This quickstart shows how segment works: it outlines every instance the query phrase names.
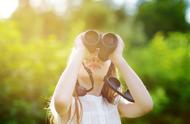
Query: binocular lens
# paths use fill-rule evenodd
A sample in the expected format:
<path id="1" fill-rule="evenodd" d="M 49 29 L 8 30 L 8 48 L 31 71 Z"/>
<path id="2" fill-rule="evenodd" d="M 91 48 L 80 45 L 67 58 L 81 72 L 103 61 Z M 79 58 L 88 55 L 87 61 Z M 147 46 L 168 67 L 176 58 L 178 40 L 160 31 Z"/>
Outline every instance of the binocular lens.
<path id="1" fill-rule="evenodd" d="M 98 39 L 98 34 L 94 31 L 88 31 L 87 33 L 86 31 L 85 38 L 86 40 L 91 41 L 92 41 L 92 43 L 97 41 Z"/>
<path id="2" fill-rule="evenodd" d="M 111 53 L 114 51 L 117 46 L 117 40 L 118 42 L 116 35 L 112 33 L 106 33 L 108 34 L 104 34 L 102 38 L 102 41 L 100 47 L 100 51 L 99 58 L 104 61 L 106 61 Z"/>
<path id="3" fill-rule="evenodd" d="M 96 48 L 100 48 L 100 50 L 98 56 L 102 61 L 106 61 L 107 60 L 109 55 L 114 51 L 117 46 L 117 40 L 118 40 L 115 34 L 113 33 L 106 33 L 102 35 L 101 35 L 97 32 L 94 30 L 88 30 L 90 31 L 86 31 L 82 37 L 84 45 L 85 45 L 88 50 L 88 51 L 92 53 L 95 52 Z"/>
<path id="4" fill-rule="evenodd" d="M 86 42 L 87 40 L 89 44 L 96 44 L 99 39 L 99 36 L 97 32 L 93 31 L 88 31 L 85 33 L 85 37 L 84 35 Z"/>
<path id="5" fill-rule="evenodd" d="M 117 43 L 117 38 L 114 34 L 110 33 L 108 33 L 103 36 L 103 41 L 105 45 L 113 46 L 114 44 L 114 47 Z"/>
<path id="6" fill-rule="evenodd" d="M 88 31 L 84 33 L 83 40 L 84 44 L 86 47 L 90 52 L 94 52 L 95 51 L 97 46 L 98 46 L 99 40 L 99 35 L 96 31 L 90 30 L 92 31 Z"/>

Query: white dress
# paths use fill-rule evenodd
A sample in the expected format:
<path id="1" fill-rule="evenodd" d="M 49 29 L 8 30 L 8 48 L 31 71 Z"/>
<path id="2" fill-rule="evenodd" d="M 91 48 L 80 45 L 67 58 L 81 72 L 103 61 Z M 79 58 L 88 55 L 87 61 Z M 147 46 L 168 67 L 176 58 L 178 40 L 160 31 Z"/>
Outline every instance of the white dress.
<path id="1" fill-rule="evenodd" d="M 82 104 L 83 110 L 83 114 L 81 122 L 81 124 L 121 124 L 121 121 L 120 116 L 118 110 L 118 103 L 112 104 L 107 101 L 103 96 L 99 96 L 91 95 L 88 94 L 84 96 L 80 96 L 79 98 Z M 73 96 L 71 111 L 71 115 L 73 115 L 75 106 L 75 100 Z M 74 121 L 76 118 L 72 120 L 69 120 L 67 124 L 75 124 Z"/>

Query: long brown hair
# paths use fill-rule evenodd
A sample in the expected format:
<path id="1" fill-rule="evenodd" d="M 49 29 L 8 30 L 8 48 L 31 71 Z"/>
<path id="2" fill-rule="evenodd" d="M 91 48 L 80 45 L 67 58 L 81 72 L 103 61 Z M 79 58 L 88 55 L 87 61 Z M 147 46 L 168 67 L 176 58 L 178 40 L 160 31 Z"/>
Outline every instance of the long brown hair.
<path id="1" fill-rule="evenodd" d="M 73 120 L 75 116 L 76 118 L 77 124 L 81 124 L 80 123 L 82 119 L 83 112 L 82 109 L 82 105 L 78 95 L 77 94 L 75 90 L 73 94 L 73 95 L 75 99 L 75 111 L 72 117 L 71 116 L 71 106 L 69 112 L 69 117 L 70 115 L 69 119 Z M 105 81 L 103 87 L 101 91 L 101 95 L 110 103 L 113 104 L 115 99 L 117 95 L 108 85 Z M 53 115 L 50 107 L 51 107 L 49 103 L 48 112 L 48 119 L 50 123 L 51 124 L 56 124 L 55 121 L 56 121 L 54 116 Z M 113 63 L 112 64 L 111 66 L 110 64 L 111 68 L 111 73 L 108 75 L 107 76 L 117 77 L 118 73 L 117 75 L 117 72 L 116 68 Z M 81 110 L 79 114 L 79 108 L 80 106 L 80 110 Z"/>

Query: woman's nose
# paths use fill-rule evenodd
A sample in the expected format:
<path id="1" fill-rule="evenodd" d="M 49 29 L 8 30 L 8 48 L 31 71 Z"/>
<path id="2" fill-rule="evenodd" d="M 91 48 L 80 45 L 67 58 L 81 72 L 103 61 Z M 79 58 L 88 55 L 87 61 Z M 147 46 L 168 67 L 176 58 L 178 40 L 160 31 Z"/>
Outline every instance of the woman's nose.
<path id="1" fill-rule="evenodd" d="M 93 56 L 91 59 L 92 62 L 99 62 L 98 57 L 97 56 Z"/>
<path id="2" fill-rule="evenodd" d="M 100 60 L 98 56 L 99 50 L 100 49 L 96 49 L 96 50 L 93 54 L 92 52 L 92 56 L 91 60 L 94 62 L 97 61 L 95 62 L 100 62 Z"/>
<path id="3" fill-rule="evenodd" d="M 95 52 L 92 53 L 92 57 L 93 56 L 99 57 L 98 56 L 99 49 L 96 49 Z"/>

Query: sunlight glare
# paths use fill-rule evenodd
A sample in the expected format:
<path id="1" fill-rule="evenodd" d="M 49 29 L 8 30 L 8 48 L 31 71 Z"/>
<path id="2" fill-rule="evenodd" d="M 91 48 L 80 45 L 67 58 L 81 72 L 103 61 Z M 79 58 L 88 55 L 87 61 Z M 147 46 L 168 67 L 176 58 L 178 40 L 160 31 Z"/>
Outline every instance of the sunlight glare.
<path id="1" fill-rule="evenodd" d="M 41 6 L 41 4 L 43 4 L 42 0 L 31 0 L 29 1 L 32 7 L 36 7 L 36 8 Z"/>
<path id="2" fill-rule="evenodd" d="M 48 10 L 53 9 L 57 15 L 63 15 L 67 8 L 67 2 L 69 1 L 65 0 L 30 0 L 30 3 L 33 7 L 38 9 L 39 10 L 44 11 Z"/>
<path id="3" fill-rule="evenodd" d="M 19 4 L 19 0 L 0 0 L 0 19 L 8 19 L 13 13 L 17 8 Z"/>
<path id="4" fill-rule="evenodd" d="M 54 7 L 54 11 L 55 9 L 56 14 L 60 15 L 64 15 L 62 14 L 66 11 L 67 7 L 67 1 L 65 0 L 50 0 L 50 2 Z"/>

